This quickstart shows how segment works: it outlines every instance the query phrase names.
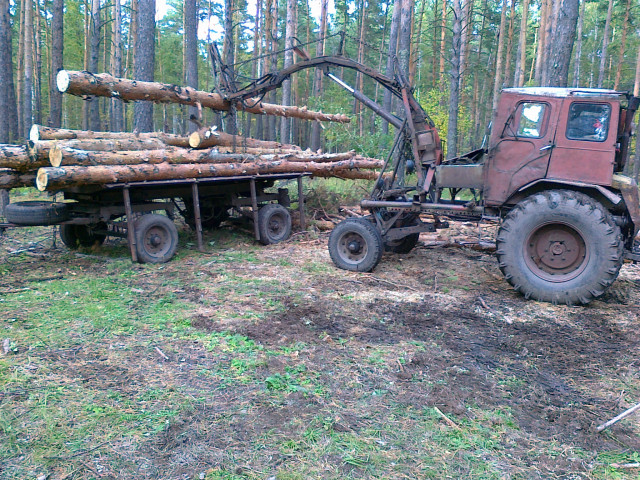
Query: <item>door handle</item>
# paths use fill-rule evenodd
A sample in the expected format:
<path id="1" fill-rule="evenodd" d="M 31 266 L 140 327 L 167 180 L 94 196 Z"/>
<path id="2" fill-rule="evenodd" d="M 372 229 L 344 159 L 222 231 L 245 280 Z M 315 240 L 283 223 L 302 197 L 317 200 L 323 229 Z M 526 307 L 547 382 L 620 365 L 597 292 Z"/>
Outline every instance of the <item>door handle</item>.
<path id="1" fill-rule="evenodd" d="M 540 152 L 543 152 L 551 149 L 556 145 L 551 144 L 546 146 L 545 146 L 539 149 Z"/>

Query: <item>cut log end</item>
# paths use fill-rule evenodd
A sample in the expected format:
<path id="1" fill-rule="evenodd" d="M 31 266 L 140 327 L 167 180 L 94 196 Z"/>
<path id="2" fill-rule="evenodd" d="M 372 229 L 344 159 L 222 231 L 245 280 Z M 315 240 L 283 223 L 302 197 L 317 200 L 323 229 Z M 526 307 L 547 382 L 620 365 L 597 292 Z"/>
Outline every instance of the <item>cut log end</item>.
<path id="1" fill-rule="evenodd" d="M 46 191 L 48 182 L 48 176 L 46 171 L 42 168 L 40 168 L 37 173 L 36 176 L 36 186 L 39 191 Z"/>
<path id="2" fill-rule="evenodd" d="M 29 140 L 32 142 L 36 142 L 40 140 L 40 136 L 39 125 L 33 124 L 30 130 L 29 136 Z"/>
<path id="3" fill-rule="evenodd" d="M 193 148 L 198 148 L 202 142 L 202 137 L 198 131 L 194 131 L 189 137 L 189 145 Z"/>
<path id="4" fill-rule="evenodd" d="M 63 158 L 62 149 L 57 145 L 56 145 L 50 150 L 49 155 L 49 160 L 52 166 L 57 167 L 59 167 L 62 163 Z"/>
<path id="5" fill-rule="evenodd" d="M 70 81 L 70 77 L 67 71 L 63 70 L 60 70 L 57 75 L 56 80 L 57 87 L 59 91 L 63 93 L 66 92 L 69 87 Z"/>

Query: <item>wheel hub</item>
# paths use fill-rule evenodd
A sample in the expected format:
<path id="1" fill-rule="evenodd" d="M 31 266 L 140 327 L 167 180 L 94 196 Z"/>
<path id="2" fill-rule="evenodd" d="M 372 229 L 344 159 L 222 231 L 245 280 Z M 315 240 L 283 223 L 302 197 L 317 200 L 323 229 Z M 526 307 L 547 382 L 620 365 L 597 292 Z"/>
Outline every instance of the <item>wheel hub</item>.
<path id="1" fill-rule="evenodd" d="M 535 229 L 531 234 L 526 244 L 526 263 L 536 275 L 546 280 L 558 282 L 567 281 L 579 275 L 584 269 L 587 263 L 587 248 L 582 235 L 571 226 L 563 224 L 546 224 Z"/>
<path id="2" fill-rule="evenodd" d="M 362 244 L 361 246 L 359 241 L 353 240 L 347 245 L 347 249 L 352 253 L 358 253 L 361 249 L 362 251 Z"/>
<path id="3" fill-rule="evenodd" d="M 162 240 L 160 236 L 156 234 L 152 234 L 150 237 L 149 242 L 153 247 L 158 247 L 162 242 Z"/>

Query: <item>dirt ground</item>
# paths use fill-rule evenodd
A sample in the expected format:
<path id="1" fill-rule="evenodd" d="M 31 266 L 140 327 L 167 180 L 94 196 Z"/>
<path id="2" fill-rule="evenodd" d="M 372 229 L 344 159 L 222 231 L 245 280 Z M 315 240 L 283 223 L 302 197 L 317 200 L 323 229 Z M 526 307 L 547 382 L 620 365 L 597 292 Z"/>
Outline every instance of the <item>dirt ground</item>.
<path id="1" fill-rule="evenodd" d="M 6 273 L 0 280 L 0 288 L 7 298 L 24 288 L 36 289 L 26 279 L 83 275 L 98 279 L 119 278 L 120 285 L 133 290 L 136 308 L 169 294 L 179 305 L 188 333 L 159 336 L 154 328 L 138 327 L 135 333 L 111 332 L 103 340 L 77 341 L 59 346 L 19 347 L 9 358 L 11 369 L 33 362 L 44 366 L 51 382 L 116 393 L 122 398 L 138 401 L 141 392 L 162 388 L 164 406 L 194 398 L 153 433 L 142 437 L 121 435 L 103 441 L 97 425 L 85 438 L 94 438 L 79 455 L 62 462 L 39 462 L 22 449 L 30 465 L 21 469 L 18 454 L 8 452 L 0 462 L 0 478 L 19 478 L 19 472 L 34 474 L 45 468 L 55 478 L 211 478 L 638 478 L 638 469 L 611 469 L 608 463 L 629 461 L 640 452 L 640 416 L 631 416 L 599 435 L 594 427 L 640 401 L 640 334 L 637 327 L 640 310 L 640 265 L 625 264 L 615 285 L 600 299 L 584 307 L 557 306 L 524 300 L 503 281 L 491 249 L 472 249 L 478 226 L 454 222 L 448 231 L 422 236 L 418 247 L 406 255 L 386 254 L 373 274 L 357 274 L 333 268 L 326 249 L 328 233 L 298 234 L 286 243 L 257 248 L 248 236 L 224 230 L 206 238 L 210 246 L 205 255 L 193 251 L 191 236 L 182 239 L 180 256 L 165 266 L 125 266 L 126 250 L 121 243 L 90 251 L 74 254 L 61 247 L 51 249 L 45 233 L 41 243 L 29 246 L 12 231 L 0 242 Z M 19 404 L 31 395 L 28 386 L 17 388 L 5 382 L 0 405 L 13 415 L 25 415 Z M 17 336 L 15 325 L 32 315 L 17 305 L 5 306 L 2 317 L 18 319 L 1 337 Z M 492 238 L 490 225 L 482 230 L 485 242 Z M 315 428 L 326 442 L 309 439 Z M 478 473 L 477 464 L 488 465 L 486 473 Z"/>

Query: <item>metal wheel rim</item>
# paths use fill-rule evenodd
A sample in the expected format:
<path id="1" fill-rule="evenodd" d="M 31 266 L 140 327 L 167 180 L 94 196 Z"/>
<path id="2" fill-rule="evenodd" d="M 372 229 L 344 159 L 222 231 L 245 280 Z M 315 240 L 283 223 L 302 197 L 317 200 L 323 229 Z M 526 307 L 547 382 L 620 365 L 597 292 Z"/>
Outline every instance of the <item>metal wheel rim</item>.
<path id="1" fill-rule="evenodd" d="M 579 276 L 585 269 L 589 259 L 589 252 L 582 233 L 573 226 L 561 223 L 546 223 L 536 227 L 529 235 L 525 244 L 525 261 L 530 270 L 536 275 L 544 280 L 557 283 L 569 281 Z"/>
<path id="2" fill-rule="evenodd" d="M 339 239 L 337 243 L 338 248 L 338 252 L 343 260 L 347 263 L 354 264 L 358 264 L 367 256 L 368 250 L 368 244 L 363 236 L 356 232 L 345 232 Z M 354 242 L 358 244 L 360 248 L 354 252 L 352 247 Z"/>
<path id="3" fill-rule="evenodd" d="M 171 248 L 171 238 L 170 233 L 167 229 L 160 226 L 152 226 L 144 232 L 143 240 L 144 250 L 150 255 L 157 257 L 163 256 L 169 252 Z"/>
<path id="4" fill-rule="evenodd" d="M 267 228 L 269 235 L 273 238 L 277 238 L 281 236 L 286 229 L 286 220 L 284 215 L 280 213 L 275 213 L 269 217 L 267 224 Z"/>

